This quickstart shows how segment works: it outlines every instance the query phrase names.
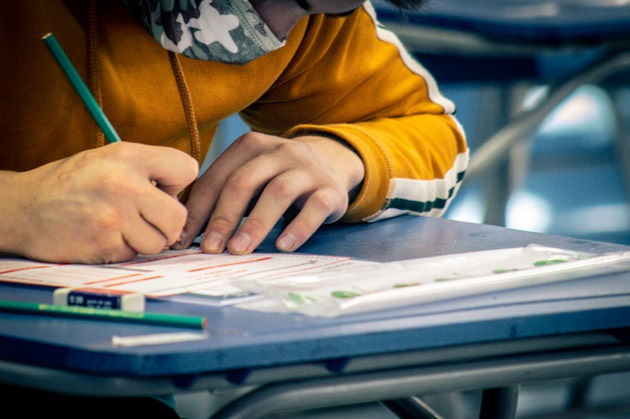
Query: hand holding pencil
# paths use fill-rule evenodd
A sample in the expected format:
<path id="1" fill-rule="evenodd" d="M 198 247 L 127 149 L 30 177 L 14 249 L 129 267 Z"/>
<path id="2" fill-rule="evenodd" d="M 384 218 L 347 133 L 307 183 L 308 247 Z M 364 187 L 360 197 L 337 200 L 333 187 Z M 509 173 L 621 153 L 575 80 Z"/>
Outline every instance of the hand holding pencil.
<path id="1" fill-rule="evenodd" d="M 198 171 L 197 161 L 183 152 L 167 147 L 158 147 L 116 140 L 107 146 L 82 152 L 31 170 L 12 174 L 6 185 L 12 199 L 3 204 L 11 215 L 13 234 L 9 234 L 11 240 L 4 240 L 0 250 L 38 260 L 53 262 L 106 263 L 128 260 L 140 253 L 149 254 L 158 253 L 179 238 L 187 215 L 186 208 L 177 200 L 177 195 L 196 178 Z M 58 60 L 69 74 L 77 91 L 82 90 L 83 83 L 66 57 Z M 93 114 L 106 131 L 108 122 L 98 107 L 91 106 Z M 81 95 L 87 106 L 91 96 L 89 92 Z M 50 71 L 60 71 L 59 67 L 52 65 Z M 50 34 L 46 39 L 56 44 Z M 111 130 L 108 136 L 116 134 L 110 124 Z"/>

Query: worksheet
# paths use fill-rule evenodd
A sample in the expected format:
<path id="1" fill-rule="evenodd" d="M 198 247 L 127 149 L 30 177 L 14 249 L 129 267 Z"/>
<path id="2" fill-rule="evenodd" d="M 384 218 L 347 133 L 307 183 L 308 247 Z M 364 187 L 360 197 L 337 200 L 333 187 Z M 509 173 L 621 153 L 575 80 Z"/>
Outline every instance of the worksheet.
<path id="1" fill-rule="evenodd" d="M 360 261 L 347 257 L 341 257 L 288 253 L 256 253 L 238 256 L 227 253 L 219 254 L 204 254 L 198 246 L 183 250 L 165 250 L 158 255 L 146 256 L 141 255 L 129 262 L 100 265 L 62 264 L 37 262 L 19 258 L 0 258 L 0 281 L 54 287 L 84 287 L 123 291 L 138 292 L 150 297 L 162 297 L 185 293 L 193 293 L 221 299 L 234 299 L 250 293 L 232 285 L 233 279 L 263 281 L 279 277 L 347 270 L 354 267 L 375 265 L 375 262 Z"/>
<path id="2" fill-rule="evenodd" d="M 314 316 L 334 316 L 433 301 L 550 282 L 569 280 L 599 273 L 630 270 L 630 251 L 598 255 L 531 244 L 525 247 L 507 248 L 381 263 L 343 257 L 293 253 L 253 253 L 248 255 L 206 254 L 197 247 L 181 250 L 165 250 L 158 255 L 140 256 L 129 262 L 101 265 L 57 264 L 37 262 L 19 258 L 0 258 L 0 281 L 54 287 L 93 288 L 141 293 L 152 298 L 185 296 L 199 303 L 218 304 L 232 304 L 245 309 L 263 311 L 291 311 Z"/>

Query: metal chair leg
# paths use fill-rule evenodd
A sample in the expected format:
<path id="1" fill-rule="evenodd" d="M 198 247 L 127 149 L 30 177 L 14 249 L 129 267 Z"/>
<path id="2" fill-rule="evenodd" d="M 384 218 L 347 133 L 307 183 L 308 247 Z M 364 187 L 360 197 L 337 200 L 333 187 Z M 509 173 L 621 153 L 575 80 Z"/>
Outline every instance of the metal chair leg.
<path id="1" fill-rule="evenodd" d="M 515 386 L 485 389 L 483 393 L 479 418 L 483 419 L 493 418 L 502 419 L 512 419 L 516 417 L 516 411 L 520 386 Z"/>
<path id="2" fill-rule="evenodd" d="M 386 407 L 401 419 L 442 419 L 442 417 L 418 397 L 413 396 L 405 398 L 392 400 L 383 401 L 379 402 Z"/>

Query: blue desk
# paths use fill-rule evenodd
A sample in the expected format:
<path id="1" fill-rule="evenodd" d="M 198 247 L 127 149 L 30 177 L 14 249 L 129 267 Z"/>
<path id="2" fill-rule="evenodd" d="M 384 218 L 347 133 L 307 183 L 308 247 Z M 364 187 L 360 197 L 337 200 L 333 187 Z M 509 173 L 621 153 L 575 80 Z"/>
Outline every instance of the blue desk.
<path id="1" fill-rule="evenodd" d="M 112 346 L 112 335 L 127 336 L 182 331 L 175 328 L 20 315 L 0 314 L 0 382 L 72 394 L 111 396 L 154 395 L 254 385 L 262 386 L 220 412 L 218 417 L 257 417 L 282 409 L 306 408 L 399 398 L 431 392 L 509 387 L 530 381 L 585 376 L 630 370 L 630 346 L 627 342 L 630 319 L 630 273 L 621 273 L 429 304 L 338 318 L 315 318 L 294 314 L 264 313 L 161 300 L 148 302 L 146 310 L 207 316 L 210 322 L 207 339 L 185 343 L 126 348 Z M 348 256 L 384 261 L 526 245 L 532 243 L 598 253 L 629 249 L 618 245 L 514 231 L 503 228 L 419 217 L 406 216 L 368 225 L 328 226 L 319 231 L 300 252 Z M 52 291 L 47 289 L 0 284 L 1 298 L 50 302 Z M 272 251 L 273 237 L 262 245 L 261 251 Z"/>

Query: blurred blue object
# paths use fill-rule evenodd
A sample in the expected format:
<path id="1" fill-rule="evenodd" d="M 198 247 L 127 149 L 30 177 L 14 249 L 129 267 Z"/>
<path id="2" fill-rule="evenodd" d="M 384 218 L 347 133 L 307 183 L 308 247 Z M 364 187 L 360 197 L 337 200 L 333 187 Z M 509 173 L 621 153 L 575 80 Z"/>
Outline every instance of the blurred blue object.
<path id="1" fill-rule="evenodd" d="M 380 22 L 398 35 L 414 56 L 435 75 L 445 93 L 458 104 L 458 116 L 468 133 L 472 156 L 465 183 L 447 217 L 562 235 L 630 244 L 630 137 L 628 133 L 630 77 L 630 0 L 433 0 L 421 11 L 400 11 L 383 0 L 374 0 Z"/>
<path id="2" fill-rule="evenodd" d="M 630 19 L 630 2 L 625 0 L 433 0 L 419 12 L 404 12 L 405 18 L 412 25 L 432 26 L 437 28 L 461 31 L 496 40 L 502 43 L 528 44 L 545 44 L 563 47 L 570 43 L 578 43 L 594 45 L 619 41 L 626 42 L 628 35 L 628 23 Z M 382 0 L 374 0 L 373 3 L 378 10 L 381 20 L 393 21 L 398 19 L 401 12 L 394 6 Z"/>

